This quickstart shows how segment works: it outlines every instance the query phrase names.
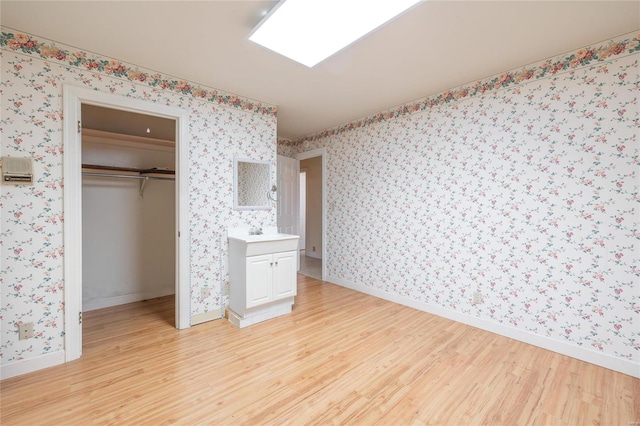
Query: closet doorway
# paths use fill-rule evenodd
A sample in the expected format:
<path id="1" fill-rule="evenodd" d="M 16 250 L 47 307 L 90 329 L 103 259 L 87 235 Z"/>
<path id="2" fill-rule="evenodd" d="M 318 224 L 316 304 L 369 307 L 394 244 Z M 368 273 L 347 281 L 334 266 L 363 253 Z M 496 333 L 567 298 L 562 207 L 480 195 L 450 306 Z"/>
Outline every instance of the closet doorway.
<path id="1" fill-rule="evenodd" d="M 175 295 L 175 120 L 86 104 L 81 105 L 82 139 L 82 280 L 83 312 L 166 296 Z"/>
<path id="2" fill-rule="evenodd" d="M 64 221 L 65 331 L 65 358 L 67 362 L 80 357 L 82 352 L 82 326 L 83 292 L 88 292 L 85 303 L 96 308 L 128 302 L 162 293 L 175 293 L 175 327 L 186 328 L 190 326 L 188 291 L 188 234 L 187 219 L 188 169 L 186 144 L 188 140 L 187 113 L 181 109 L 66 85 L 63 90 L 64 116 Z M 125 234 L 130 233 L 138 219 L 103 218 L 102 227 L 99 221 L 83 212 L 83 207 L 95 210 L 109 209 L 112 216 L 118 216 L 117 206 L 109 206 L 109 202 L 125 199 L 132 200 L 131 195 L 122 189 L 133 189 L 135 199 L 147 197 L 150 202 L 146 206 L 138 205 L 136 215 L 157 208 L 174 209 L 168 215 L 173 222 L 169 234 L 163 232 L 155 236 L 174 247 L 169 251 L 173 268 L 154 272 L 145 267 L 140 248 L 122 247 L 123 254 L 113 247 L 100 248 L 100 242 L 84 238 L 83 215 L 95 239 L 105 240 L 107 245 L 126 244 Z M 156 128 L 158 123 L 169 124 L 173 129 L 173 147 L 169 147 L 166 139 L 155 141 L 147 136 L 129 135 L 118 141 L 117 129 L 106 134 L 104 129 L 87 129 L 96 125 L 83 125 L 83 112 L 89 121 L 96 112 L 118 115 L 133 114 L 148 117 Z M 141 284 L 115 283 L 115 289 L 104 290 L 109 285 L 101 276 L 109 271 L 82 271 L 86 260 L 89 268 L 94 268 L 102 255 L 106 264 L 111 262 L 111 274 L 126 273 L 126 269 L 136 269 L 137 278 L 164 280 L 160 288 L 136 287 Z M 142 153 L 130 154 L 142 146 L 131 146 L 132 142 L 156 146 L 156 153 L 146 158 Z M 89 205 L 83 202 L 83 173 L 85 179 L 91 179 L 94 187 L 84 193 L 88 201 L 100 200 L 101 206 Z M 107 229 L 105 221 L 128 223 L 129 229 L 111 233 Z M 171 201 L 159 191 L 164 184 L 175 185 Z M 89 280 L 99 281 L 83 289 L 83 276 Z M 144 134 L 150 135 L 155 131 L 149 125 L 143 129 Z M 152 230 L 136 230 L 143 234 L 150 234 L 154 238 Z M 84 147 L 87 151 L 83 154 L 83 137 L 90 141 Z M 85 260 L 83 242 L 89 251 Z M 121 120 L 119 124 L 123 126 L 128 119 Z M 97 179 L 102 179 L 100 184 L 95 184 Z M 139 246 L 140 241 L 130 243 Z M 168 272 L 174 277 L 165 277 Z M 158 240 L 148 243 L 158 244 Z"/>

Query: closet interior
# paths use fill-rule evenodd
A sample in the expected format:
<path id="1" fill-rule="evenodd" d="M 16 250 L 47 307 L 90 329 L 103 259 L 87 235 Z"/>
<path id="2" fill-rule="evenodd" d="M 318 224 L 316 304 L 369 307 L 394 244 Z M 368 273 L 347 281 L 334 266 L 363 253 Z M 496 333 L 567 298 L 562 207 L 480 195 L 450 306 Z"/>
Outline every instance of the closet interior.
<path id="1" fill-rule="evenodd" d="M 176 125 L 175 120 L 82 104 L 82 289 L 83 311 L 87 311 L 175 294 L 176 272 L 176 199 L 175 172 L 176 162 L 175 143 Z"/>

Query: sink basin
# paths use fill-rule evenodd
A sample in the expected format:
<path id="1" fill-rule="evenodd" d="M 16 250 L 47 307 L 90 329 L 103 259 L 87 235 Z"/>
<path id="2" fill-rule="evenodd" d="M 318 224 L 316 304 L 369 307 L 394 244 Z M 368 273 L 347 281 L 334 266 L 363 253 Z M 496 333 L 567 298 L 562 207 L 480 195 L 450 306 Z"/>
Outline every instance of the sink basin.
<path id="1" fill-rule="evenodd" d="M 275 253 L 289 251 L 294 251 L 298 249 L 298 244 L 299 236 L 290 234 L 276 233 L 271 234 L 251 235 L 241 235 L 229 236 L 229 242 L 230 250 L 238 251 L 245 256 L 251 256 Z"/>

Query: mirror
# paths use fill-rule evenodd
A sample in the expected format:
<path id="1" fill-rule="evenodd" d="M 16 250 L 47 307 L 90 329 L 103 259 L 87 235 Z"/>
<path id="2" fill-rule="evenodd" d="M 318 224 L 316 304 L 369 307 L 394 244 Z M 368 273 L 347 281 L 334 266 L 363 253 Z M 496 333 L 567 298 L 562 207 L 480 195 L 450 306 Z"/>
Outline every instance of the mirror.
<path id="1" fill-rule="evenodd" d="M 270 162 L 256 160 L 235 158 L 234 161 L 234 209 L 239 210 L 265 210 L 271 208 L 271 202 L 269 197 L 271 189 L 271 166 Z"/>

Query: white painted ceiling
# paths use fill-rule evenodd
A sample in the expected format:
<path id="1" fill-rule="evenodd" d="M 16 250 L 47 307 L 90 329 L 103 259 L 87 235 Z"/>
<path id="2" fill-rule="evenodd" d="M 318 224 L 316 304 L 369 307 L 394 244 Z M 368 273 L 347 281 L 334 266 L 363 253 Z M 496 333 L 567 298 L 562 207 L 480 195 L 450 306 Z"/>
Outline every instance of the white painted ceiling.
<path id="1" fill-rule="evenodd" d="M 278 106 L 278 136 L 294 139 L 320 131 L 470 82 L 591 44 L 640 29 L 640 1 L 425 1 L 385 26 L 311 69 L 280 56 L 249 41 L 247 36 L 265 12 L 275 5 L 274 1 L 18 1 L 3 0 L 0 4 L 2 25 L 204 85 Z"/>

